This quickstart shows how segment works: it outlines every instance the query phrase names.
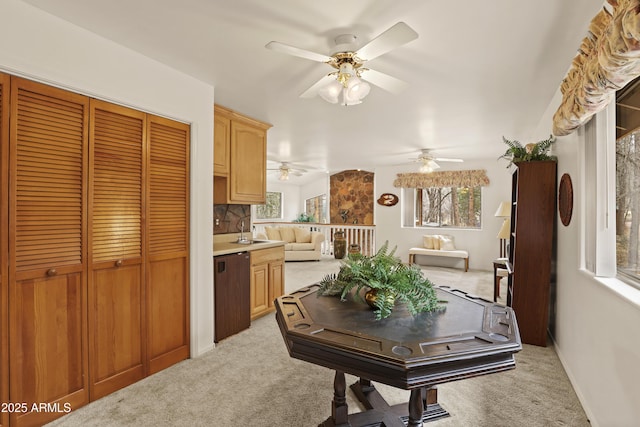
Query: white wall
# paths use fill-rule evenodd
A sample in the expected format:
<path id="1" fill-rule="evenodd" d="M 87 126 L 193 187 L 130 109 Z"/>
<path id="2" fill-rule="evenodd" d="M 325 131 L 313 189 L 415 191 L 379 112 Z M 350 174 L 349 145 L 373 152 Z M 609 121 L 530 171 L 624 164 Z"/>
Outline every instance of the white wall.
<path id="1" fill-rule="evenodd" d="M 300 212 L 303 212 L 305 207 L 304 205 L 306 200 L 307 199 L 319 196 L 326 193 L 328 203 L 327 210 L 327 219 L 329 218 L 330 206 L 331 200 L 330 202 L 329 174 L 317 174 L 313 180 L 305 184 L 300 187 Z"/>
<path id="2" fill-rule="evenodd" d="M 383 193 L 392 193 L 398 195 L 401 199 L 399 203 L 392 207 L 382 206 L 375 203 L 374 214 L 376 229 L 376 242 L 378 247 L 388 240 L 391 248 L 397 245 L 396 254 L 406 261 L 408 260 L 408 250 L 412 247 L 422 247 L 422 236 L 426 234 L 448 234 L 454 236 L 456 247 L 468 251 L 470 269 L 485 270 L 489 271 L 493 269 L 492 261 L 499 256 L 499 241 L 496 237 L 502 224 L 502 219 L 494 216 L 501 201 L 509 201 L 511 196 L 511 172 L 506 167 L 508 162 L 494 158 L 460 163 L 441 163 L 442 170 L 485 169 L 490 182 L 489 186 L 483 187 L 481 229 L 458 229 L 450 228 L 438 229 L 402 227 L 402 190 L 392 186 L 398 172 L 415 172 L 416 166 L 375 168 L 375 200 Z M 441 263 L 449 265 L 462 266 L 462 261 L 456 260 L 454 265 L 450 260 L 437 260 L 432 257 L 428 262 Z M 496 144 L 502 144 L 501 140 L 497 140 Z"/>
<path id="3" fill-rule="evenodd" d="M 212 212 L 213 200 L 212 168 L 213 114 L 214 92 L 213 87 L 39 10 L 17 0 L 1 0 L 0 13 L 3 22 L 0 26 L 0 70 L 103 99 L 179 120 L 191 124 L 191 235 L 190 265 L 191 356 L 197 356 L 213 347 L 213 309 Z"/>
<path id="4" fill-rule="evenodd" d="M 558 177 L 567 172 L 571 177 L 574 189 L 574 201 L 573 218 L 566 228 L 558 219 L 557 242 L 557 299 L 555 307 L 555 328 L 552 332 L 557 352 L 593 426 L 629 427 L 639 425 L 640 414 L 640 292 L 615 279 L 602 280 L 581 269 L 581 258 L 584 245 L 584 212 L 596 208 L 585 204 L 584 193 L 595 189 L 583 187 L 584 177 L 581 168 L 581 150 L 585 140 L 583 131 L 577 131 L 565 137 L 559 137 L 553 150 L 558 156 Z M 560 102 L 560 94 L 558 92 L 540 122 L 538 134 L 539 139 L 545 139 L 550 133 L 552 116 Z M 615 192 L 615 187 L 608 190 Z"/>

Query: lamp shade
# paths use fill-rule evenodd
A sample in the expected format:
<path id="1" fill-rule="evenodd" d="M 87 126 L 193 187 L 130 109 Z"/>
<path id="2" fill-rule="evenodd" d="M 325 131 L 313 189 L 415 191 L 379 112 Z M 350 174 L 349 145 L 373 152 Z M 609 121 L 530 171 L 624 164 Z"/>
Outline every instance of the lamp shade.
<path id="1" fill-rule="evenodd" d="M 511 209 L 511 203 L 507 201 L 502 201 L 504 202 L 501 202 L 494 216 L 498 217 L 502 217 L 505 218 L 510 217 Z"/>
<path id="2" fill-rule="evenodd" d="M 510 221 L 506 219 L 505 218 L 497 236 L 498 239 L 509 239 L 510 235 Z"/>

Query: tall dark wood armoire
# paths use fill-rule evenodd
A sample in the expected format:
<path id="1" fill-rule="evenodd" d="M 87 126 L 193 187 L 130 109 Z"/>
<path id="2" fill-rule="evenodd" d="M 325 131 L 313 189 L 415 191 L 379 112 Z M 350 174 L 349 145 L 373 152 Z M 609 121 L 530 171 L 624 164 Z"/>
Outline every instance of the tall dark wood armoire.
<path id="1" fill-rule="evenodd" d="M 555 256 L 553 247 L 556 216 L 556 162 L 552 161 L 518 162 L 512 177 L 512 198 L 511 229 L 509 257 L 514 272 L 509 277 L 508 303 L 514 308 L 523 343 L 546 346 L 549 317 L 550 287 Z"/>

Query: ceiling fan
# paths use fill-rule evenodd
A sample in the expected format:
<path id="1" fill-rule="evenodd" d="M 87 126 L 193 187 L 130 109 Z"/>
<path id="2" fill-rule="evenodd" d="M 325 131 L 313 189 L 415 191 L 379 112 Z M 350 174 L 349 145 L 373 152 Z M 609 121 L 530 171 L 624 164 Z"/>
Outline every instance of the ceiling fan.
<path id="1" fill-rule="evenodd" d="M 290 163 L 286 162 L 281 162 L 280 166 L 276 168 L 267 168 L 268 171 L 278 171 L 280 175 L 278 180 L 284 181 L 288 180 L 290 175 L 298 176 L 302 176 L 303 173 L 307 172 L 307 170 L 303 168 L 299 167 L 293 167 Z"/>
<path id="2" fill-rule="evenodd" d="M 429 173 L 441 167 L 437 162 L 463 162 L 463 159 L 455 158 L 446 158 L 436 157 L 432 154 L 430 149 L 422 149 L 420 154 L 414 161 L 421 163 L 420 169 L 419 171 L 423 173 Z"/>
<path id="3" fill-rule="evenodd" d="M 275 51 L 319 62 L 324 62 L 337 70 L 326 75 L 299 96 L 303 98 L 309 98 L 319 95 L 326 101 L 343 105 L 353 105 L 361 103 L 363 98 L 368 95 L 370 88 L 367 81 L 394 94 L 403 90 L 406 85 L 404 81 L 377 71 L 363 67 L 364 63 L 384 54 L 417 38 L 418 34 L 404 22 L 398 22 L 359 49 L 354 51 L 356 36 L 351 34 L 338 35 L 335 39 L 337 51 L 329 56 L 313 52 L 275 41 L 269 42 L 265 47 Z"/>

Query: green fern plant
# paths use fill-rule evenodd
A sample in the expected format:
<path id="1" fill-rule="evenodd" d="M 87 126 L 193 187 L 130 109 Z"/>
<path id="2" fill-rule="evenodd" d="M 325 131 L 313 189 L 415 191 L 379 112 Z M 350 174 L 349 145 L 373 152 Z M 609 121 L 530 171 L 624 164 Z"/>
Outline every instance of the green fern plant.
<path id="1" fill-rule="evenodd" d="M 504 136 L 502 137 L 503 141 L 508 147 L 504 154 L 498 158 L 510 160 L 507 167 L 511 166 L 514 162 L 556 160 L 556 156 L 549 155 L 548 152 L 556 138 L 551 135 L 548 139 L 534 143 L 523 145 L 518 140 L 507 140 Z"/>
<path id="2" fill-rule="evenodd" d="M 421 270 L 415 265 L 407 265 L 402 263 L 399 258 L 394 255 L 396 248 L 388 253 L 388 241 L 372 256 L 364 256 L 358 253 L 354 254 L 349 254 L 347 259 L 343 260 L 339 272 L 335 274 L 326 275 L 319 283 L 318 295 L 339 296 L 344 301 L 350 293 L 357 299 L 363 300 L 361 291 L 375 290 L 376 297 L 373 303 L 376 319 L 383 319 L 390 315 L 396 303 L 404 303 L 411 314 L 415 315 L 419 313 L 439 310 L 443 309 L 431 282 L 423 276 Z"/>

